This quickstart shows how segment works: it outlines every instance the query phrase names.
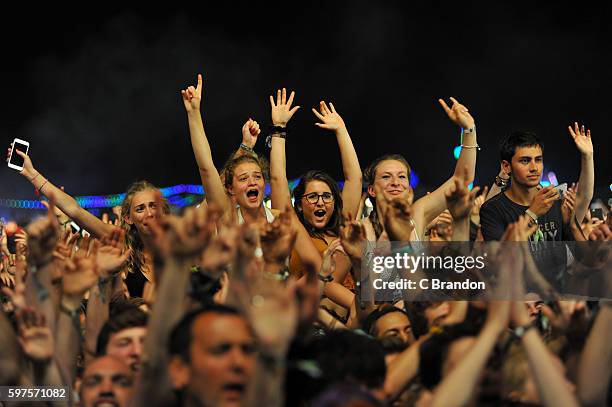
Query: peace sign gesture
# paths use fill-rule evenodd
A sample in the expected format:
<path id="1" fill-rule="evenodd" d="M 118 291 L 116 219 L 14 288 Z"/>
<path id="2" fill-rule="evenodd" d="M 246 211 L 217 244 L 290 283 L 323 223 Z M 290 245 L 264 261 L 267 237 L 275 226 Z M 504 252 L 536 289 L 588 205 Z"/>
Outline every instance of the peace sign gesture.
<path id="1" fill-rule="evenodd" d="M 474 119 L 470 114 L 468 110 L 465 106 L 461 104 L 454 98 L 450 96 L 450 100 L 453 102 L 450 108 L 442 98 L 438 100 L 440 104 L 445 111 L 449 118 L 456 124 L 464 129 L 470 129 L 475 127 L 475 123 Z"/>
<path id="2" fill-rule="evenodd" d="M 190 86 L 185 90 L 181 90 L 182 97 L 187 113 L 199 111 L 200 107 L 201 100 L 202 94 L 202 75 L 198 73 L 197 87 Z"/>
<path id="3" fill-rule="evenodd" d="M 580 127 L 577 121 L 574 124 L 574 129 L 572 126 L 568 126 L 569 133 L 573 138 L 577 148 L 581 153 L 585 155 L 589 155 L 593 154 L 594 150 L 592 142 L 590 130 L 586 128 L 586 132 L 584 124 Z"/>

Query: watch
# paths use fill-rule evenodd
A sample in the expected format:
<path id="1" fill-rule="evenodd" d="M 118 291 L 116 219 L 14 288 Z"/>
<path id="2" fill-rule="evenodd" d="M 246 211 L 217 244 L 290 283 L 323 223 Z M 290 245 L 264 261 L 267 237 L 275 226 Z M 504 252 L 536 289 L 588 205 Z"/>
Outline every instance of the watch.
<path id="1" fill-rule="evenodd" d="M 529 331 L 531 329 L 536 327 L 533 323 L 529 322 L 529 323 L 516 327 L 512 330 L 513 333 L 515 337 L 520 339 L 521 338 L 525 335 L 525 333 Z"/>
<path id="2" fill-rule="evenodd" d="M 533 221 L 536 224 L 538 224 L 538 217 L 534 212 L 529 209 L 528 208 L 525 212 Z"/>

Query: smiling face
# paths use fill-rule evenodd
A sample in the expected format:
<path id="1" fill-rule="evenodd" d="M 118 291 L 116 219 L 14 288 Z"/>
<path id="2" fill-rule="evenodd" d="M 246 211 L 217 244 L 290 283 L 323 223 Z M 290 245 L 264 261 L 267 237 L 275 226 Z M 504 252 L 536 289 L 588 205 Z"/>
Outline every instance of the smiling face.
<path id="1" fill-rule="evenodd" d="M 412 192 L 409 182 L 409 176 L 408 169 L 405 164 L 397 160 L 384 160 L 377 165 L 374 178 L 374 183 L 368 186 L 368 192 L 370 196 L 378 199 L 391 200 L 397 198 L 410 199 Z M 377 196 L 378 192 L 382 193 L 383 197 Z"/>
<path id="2" fill-rule="evenodd" d="M 525 147 L 517 147 L 510 163 L 504 159 L 502 162 L 505 172 L 511 172 L 512 182 L 527 188 L 535 187 L 539 185 L 543 170 L 543 154 L 541 146 L 529 146 Z"/>
<path id="3" fill-rule="evenodd" d="M 313 180 L 306 183 L 304 195 L 301 197 L 300 203 L 303 213 L 305 222 L 306 222 L 317 229 L 321 229 L 325 227 L 334 213 L 334 196 L 331 189 L 327 183 L 319 180 Z"/>
<path id="4" fill-rule="evenodd" d="M 241 207 L 249 209 L 255 209 L 260 207 L 263 201 L 265 189 L 265 179 L 261 168 L 256 162 L 243 162 L 235 167 L 233 174 L 234 174 L 231 186 L 229 188 L 230 193 Z"/>
<path id="5" fill-rule="evenodd" d="M 146 190 L 135 192 L 132 198 L 128 215 L 124 217 L 126 223 L 135 226 L 140 235 L 148 235 L 152 232 L 150 228 L 151 222 L 155 219 L 160 219 L 163 215 L 163 211 L 162 204 L 159 200 L 158 190 L 147 189 Z"/>

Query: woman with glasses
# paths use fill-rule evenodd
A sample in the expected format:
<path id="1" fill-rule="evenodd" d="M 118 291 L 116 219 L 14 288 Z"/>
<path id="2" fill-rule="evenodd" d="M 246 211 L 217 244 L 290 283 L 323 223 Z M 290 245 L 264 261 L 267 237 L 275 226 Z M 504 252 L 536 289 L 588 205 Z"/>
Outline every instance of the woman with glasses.
<path id="1" fill-rule="evenodd" d="M 335 133 L 340 151 L 345 179 L 342 193 L 335 180 L 323 171 L 310 171 L 303 176 L 293 192 L 294 198 L 294 209 L 298 218 L 308 232 L 317 250 L 322 254 L 332 241 L 338 238 L 343 215 L 354 217 L 359 209 L 362 186 L 362 176 L 357 155 L 344 121 L 336 111 L 334 105 L 320 101 L 320 112 L 313 108 L 313 112 L 320 122 L 317 126 Z M 273 135 L 271 157 L 272 205 L 276 208 L 280 208 L 290 201 L 286 184 L 286 162 L 285 149 L 286 137 L 277 137 Z M 334 256 L 336 263 L 334 278 L 336 282 L 342 283 L 350 270 L 350 263 L 344 254 Z M 289 268 L 290 275 L 298 279 L 305 273 L 298 253 L 293 251 Z"/>

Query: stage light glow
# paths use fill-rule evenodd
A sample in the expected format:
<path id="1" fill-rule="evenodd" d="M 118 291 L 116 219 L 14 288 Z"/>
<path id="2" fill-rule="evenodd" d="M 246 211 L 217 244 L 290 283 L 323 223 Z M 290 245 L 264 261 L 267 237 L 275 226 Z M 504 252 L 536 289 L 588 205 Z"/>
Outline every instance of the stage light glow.
<path id="1" fill-rule="evenodd" d="M 458 159 L 460 155 L 461 150 L 461 146 L 456 146 L 453 151 L 453 153 L 455 160 L 459 160 Z"/>
<path id="2" fill-rule="evenodd" d="M 410 174 L 410 181 L 409 179 L 410 185 L 413 189 L 417 187 L 419 183 L 419 178 L 418 174 L 414 171 L 411 171 Z"/>

